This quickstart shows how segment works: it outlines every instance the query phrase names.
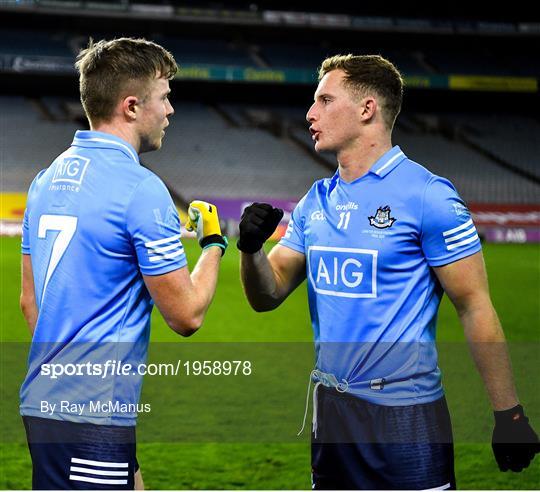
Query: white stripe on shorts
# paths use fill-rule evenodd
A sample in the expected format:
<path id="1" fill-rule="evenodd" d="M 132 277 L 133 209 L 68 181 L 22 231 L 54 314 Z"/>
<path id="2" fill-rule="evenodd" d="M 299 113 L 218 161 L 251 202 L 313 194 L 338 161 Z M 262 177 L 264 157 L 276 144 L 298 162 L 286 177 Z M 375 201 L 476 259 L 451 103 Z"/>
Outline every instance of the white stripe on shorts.
<path id="1" fill-rule="evenodd" d="M 128 476 L 128 471 L 103 470 L 101 470 L 72 466 L 70 468 L 70 472 L 78 472 L 85 473 L 93 475 L 107 476 L 111 477 L 118 476 Z"/>
<path id="2" fill-rule="evenodd" d="M 423 489 L 423 491 L 430 491 L 445 490 L 449 488 L 450 488 L 451 484 L 449 483 L 446 484 L 438 487 L 427 489 Z"/>
<path id="3" fill-rule="evenodd" d="M 127 479 L 122 480 L 120 479 L 113 480 L 109 479 L 103 479 L 74 475 L 70 475 L 69 478 L 70 480 L 101 484 L 122 485 L 127 485 Z"/>
<path id="4" fill-rule="evenodd" d="M 75 458 L 71 457 L 71 462 L 74 463 L 86 465 L 103 467 L 118 468 L 128 468 L 128 463 L 105 462 Z"/>

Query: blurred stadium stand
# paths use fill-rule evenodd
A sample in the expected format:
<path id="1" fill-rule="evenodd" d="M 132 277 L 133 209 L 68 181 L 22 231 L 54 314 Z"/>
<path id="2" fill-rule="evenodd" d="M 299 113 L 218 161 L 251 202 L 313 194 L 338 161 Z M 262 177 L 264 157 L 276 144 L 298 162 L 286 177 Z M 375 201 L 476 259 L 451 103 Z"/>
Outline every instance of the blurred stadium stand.
<path id="1" fill-rule="evenodd" d="M 258 45 L 258 51 L 263 59 L 267 62 L 268 66 L 273 67 L 293 68 L 304 67 L 317 67 L 322 59 L 331 54 L 328 49 L 314 43 L 298 43 L 293 45 L 285 43 L 266 43 Z"/>
<path id="2" fill-rule="evenodd" d="M 0 53 L 4 54 L 21 55 L 35 55 L 61 57 L 74 58 L 74 53 L 69 47 L 69 35 L 62 33 L 23 29 L 11 29 L 3 27 L 0 30 Z"/>
<path id="3" fill-rule="evenodd" d="M 449 117 L 458 132 L 460 132 L 465 140 L 508 167 L 512 167 L 533 179 L 540 180 L 540 125 L 539 121 L 531 117 L 516 115 L 502 117 L 493 116 L 463 115 Z"/>
<path id="4" fill-rule="evenodd" d="M 236 197 L 269 197 L 290 199 L 302 196 L 315 180 L 327 176 L 333 172 L 322 166 L 285 136 L 277 136 L 266 130 L 249 125 L 246 118 L 241 126 L 231 122 L 239 119 L 224 117 L 218 112 L 200 104 L 182 104 L 175 105 L 176 114 L 172 117 L 162 149 L 158 152 L 143 156 L 143 161 L 166 181 L 180 195 L 188 201 L 198 196 L 231 198 Z M 237 107 L 230 113 L 239 115 L 242 110 Z"/>
<path id="5" fill-rule="evenodd" d="M 26 192 L 32 180 L 39 171 L 49 166 L 53 159 L 67 148 L 73 138 L 74 132 L 80 127 L 75 123 L 71 121 L 53 119 L 47 110 L 43 102 L 36 99 L 32 100 L 22 97 L 0 96 L 0 136 L 2 188 L 2 192 Z"/>
<path id="6" fill-rule="evenodd" d="M 413 160 L 418 162 L 437 175 L 445 177 L 452 182 L 466 202 L 479 203 L 492 203 L 521 204 L 540 203 L 540 185 L 514 173 L 510 170 L 500 166 L 484 155 L 469 148 L 459 141 L 451 140 L 441 134 L 423 133 L 410 133 L 402 130 L 398 124 L 394 132 L 394 143 L 400 145 L 406 154 Z"/>
<path id="7" fill-rule="evenodd" d="M 393 61 L 405 75 L 408 88 L 393 139 L 412 158 L 436 173 L 450 179 L 467 202 L 479 204 L 540 205 L 540 124 L 538 106 L 540 59 L 536 46 L 540 32 L 540 24 L 533 15 L 491 9 L 481 12 L 444 10 L 442 6 L 425 11 L 425 18 L 411 19 L 408 7 L 382 5 L 358 6 L 350 2 L 312 3 L 307 13 L 305 3 L 212 2 L 133 1 L 99 2 L 49 0 L 0 3 L 0 153 L 3 191 L 25 192 L 34 175 L 69 145 L 75 131 L 87 125 L 76 95 L 75 55 L 89 40 L 123 36 L 144 36 L 168 47 L 184 70 L 172 84 L 174 110 L 161 151 L 142 155 L 142 162 L 162 177 L 181 205 L 196 197 L 299 199 L 315 180 L 335 173 L 335 156 L 315 154 L 305 118 L 316 82 L 316 69 L 324 57 L 340 53 L 379 53 Z M 464 85 L 457 84 L 452 75 L 469 76 Z"/>
<path id="8" fill-rule="evenodd" d="M 536 76 L 540 75 L 540 55 L 531 53 L 524 56 L 513 51 L 501 50 L 486 45 L 478 47 L 473 46 L 448 46 L 422 47 L 422 52 L 424 59 L 438 74 L 469 74 L 493 76 L 497 75 Z"/>
<path id="9" fill-rule="evenodd" d="M 314 72 L 322 60 L 327 56 L 351 52 L 357 54 L 379 53 L 393 61 L 405 75 L 462 74 L 500 76 L 540 76 L 540 55 L 503 52 L 485 46 L 481 48 L 466 47 L 451 49 L 441 46 L 421 46 L 398 49 L 392 46 L 369 44 L 356 42 L 328 44 L 302 41 L 291 44 L 286 42 L 257 42 L 229 37 L 214 39 L 204 39 L 189 37 L 166 36 L 159 34 L 151 38 L 167 47 L 183 65 L 206 65 L 281 69 L 299 69 Z M 108 32 L 94 32 L 84 34 L 80 32 L 46 32 L 0 28 L 0 57 L 4 58 L 4 66 L 8 68 L 13 57 L 43 57 L 63 60 L 67 68 L 72 64 L 79 49 L 86 45 L 88 38 L 99 39 L 111 37 Z"/>
<path id="10" fill-rule="evenodd" d="M 315 180 L 332 175 L 335 170 L 335 157 L 330 155 L 316 155 L 304 118 L 304 109 L 288 107 L 267 107 L 232 104 L 213 106 L 192 102 L 177 103 L 161 151 L 142 155 L 142 161 L 164 179 L 177 195 L 186 201 L 202 196 L 231 198 L 236 197 L 252 198 L 267 197 L 290 199 L 302 196 Z M 441 130 L 441 119 L 437 115 L 413 114 L 399 120 L 394 132 L 394 144 L 400 145 L 409 156 L 435 173 L 451 180 L 466 201 L 477 203 L 540 204 L 540 185 L 526 175 L 516 173 L 514 168 L 522 169 L 539 179 L 538 141 L 533 138 L 540 132 L 536 121 L 518 117 L 503 121 L 478 117 L 446 117 L 445 124 L 453 120 L 454 126 Z M 35 174 L 66 148 L 79 125 L 66 119 L 70 117 L 68 101 L 58 97 L 47 97 L 30 101 L 23 97 L 0 97 L 1 112 L 11 124 L 4 126 L 0 138 L 3 155 L 3 191 L 25 191 Z M 472 148 L 455 135 L 463 133 L 467 129 L 466 137 L 481 148 Z M 490 158 L 490 153 L 501 157 L 504 162 Z M 30 134 L 24 128 L 31 132 L 32 145 L 28 145 Z"/>
<path id="11" fill-rule="evenodd" d="M 257 66 L 254 60 L 250 57 L 247 46 L 231 41 L 202 40 L 196 39 L 187 39 L 169 37 L 155 40 L 161 43 L 168 48 L 182 64 L 218 65 L 226 65 L 248 67 L 252 67 Z"/>

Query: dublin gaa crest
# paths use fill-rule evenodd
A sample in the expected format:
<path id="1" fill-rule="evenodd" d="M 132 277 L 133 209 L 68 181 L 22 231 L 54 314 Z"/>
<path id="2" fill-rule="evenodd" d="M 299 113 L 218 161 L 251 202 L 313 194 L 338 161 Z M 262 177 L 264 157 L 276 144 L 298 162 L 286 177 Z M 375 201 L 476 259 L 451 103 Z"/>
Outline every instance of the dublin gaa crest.
<path id="1" fill-rule="evenodd" d="M 390 217 L 391 211 L 389 206 L 384 207 L 379 207 L 376 212 L 375 216 L 369 216 L 370 225 L 375 227 L 379 229 L 390 228 L 397 219 Z"/>

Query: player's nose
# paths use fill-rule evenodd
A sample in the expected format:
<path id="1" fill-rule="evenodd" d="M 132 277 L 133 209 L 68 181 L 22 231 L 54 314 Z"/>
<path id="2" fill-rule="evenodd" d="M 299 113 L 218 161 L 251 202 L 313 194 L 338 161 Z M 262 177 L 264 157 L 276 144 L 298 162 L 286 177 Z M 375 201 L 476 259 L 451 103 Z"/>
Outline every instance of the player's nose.
<path id="1" fill-rule="evenodd" d="M 309 109 L 306 115 L 306 119 L 308 122 L 312 122 L 316 120 L 316 118 L 317 120 L 315 108 L 316 110 L 316 104 L 314 103 Z"/>
<path id="2" fill-rule="evenodd" d="M 167 113 L 167 117 L 168 117 L 174 114 L 175 112 L 173 107 L 171 103 L 169 102 L 168 101 Z"/>

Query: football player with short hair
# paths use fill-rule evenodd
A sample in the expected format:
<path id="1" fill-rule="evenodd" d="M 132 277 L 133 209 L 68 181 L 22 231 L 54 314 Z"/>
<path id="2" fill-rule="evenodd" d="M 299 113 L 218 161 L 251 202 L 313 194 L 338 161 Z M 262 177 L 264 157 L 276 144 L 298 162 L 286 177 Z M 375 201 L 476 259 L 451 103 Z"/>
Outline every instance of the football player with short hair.
<path id="1" fill-rule="evenodd" d="M 245 209 L 240 224 L 241 277 L 248 301 L 257 312 L 275 309 L 306 278 L 316 349 L 316 367 L 311 376 L 315 384 L 312 439 L 312 480 L 314 489 L 455 489 L 452 429 L 438 369 L 435 336 L 437 312 L 444 291 L 457 309 L 475 362 L 482 377 L 495 413 L 493 449 L 500 470 L 522 471 L 539 450 L 538 438 L 528 422 L 516 393 L 504 334 L 490 299 L 480 240 L 470 213 L 452 184 L 408 158 L 402 149 L 392 145 L 392 130 L 402 105 L 403 79 L 394 65 L 382 57 L 345 55 L 328 58 L 322 63 L 314 102 L 306 115 L 316 150 L 335 152 L 339 167 L 333 177 L 315 182 L 293 211 L 286 234 L 267 256 L 262 247 L 281 219 L 284 212 L 267 204 L 255 203 Z"/>
<path id="2" fill-rule="evenodd" d="M 173 56 L 161 46 L 143 39 L 123 38 L 89 44 L 78 56 L 81 100 L 92 130 L 77 131 L 70 147 L 35 177 L 30 187 L 23 225 L 21 308 L 32 333 L 28 372 L 21 389 L 21 409 L 33 464 L 33 489 L 130 489 L 143 487 L 135 452 L 135 426 L 142 380 L 136 368 L 146 361 L 152 308 L 155 302 L 169 327 L 186 337 L 199 329 L 215 292 L 220 261 L 228 244 L 221 234 L 216 207 L 204 202 L 191 202 L 187 229 L 196 230 L 203 251 L 191 275 L 180 238 L 180 220 L 172 199 L 162 180 L 140 164 L 139 154 L 159 149 L 174 108 L 169 101 L 169 82 L 178 70 Z M 51 368 L 66 370 L 64 376 L 51 377 Z M 120 365 L 132 370 L 117 372 Z"/>

